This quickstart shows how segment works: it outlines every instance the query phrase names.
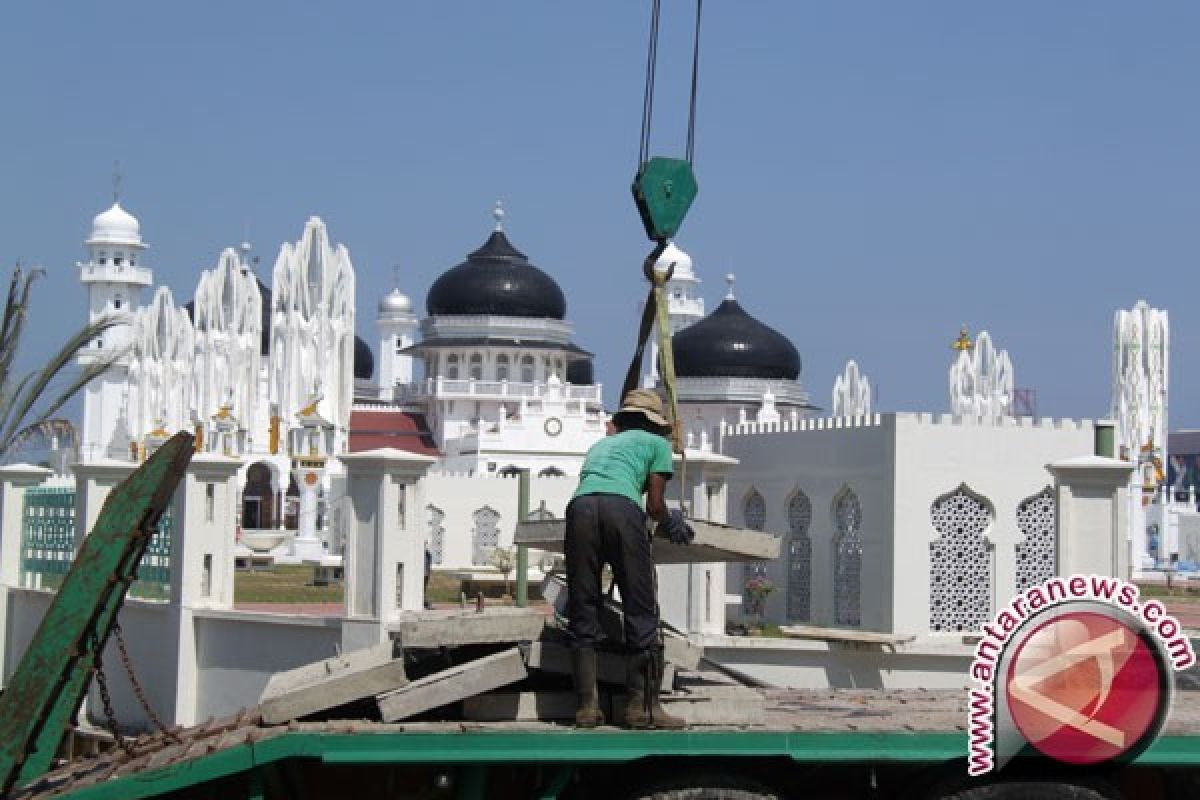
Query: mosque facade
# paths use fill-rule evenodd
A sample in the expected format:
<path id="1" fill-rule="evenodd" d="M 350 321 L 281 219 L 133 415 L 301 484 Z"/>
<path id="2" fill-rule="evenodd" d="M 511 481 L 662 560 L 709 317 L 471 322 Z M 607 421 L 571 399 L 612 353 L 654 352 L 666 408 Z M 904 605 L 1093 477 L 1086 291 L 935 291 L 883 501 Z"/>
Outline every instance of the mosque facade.
<path id="1" fill-rule="evenodd" d="M 81 460 L 139 462 L 177 430 L 194 432 L 199 450 L 240 459 L 238 521 L 243 543 L 268 542 L 276 555 L 319 560 L 339 550 L 331 531 L 344 470 L 337 457 L 364 449 L 393 448 L 435 456 L 430 485 L 442 481 L 445 497 L 432 492 L 427 510 L 436 562 L 481 567 L 488 544 L 501 547 L 515 511 L 499 501 L 468 509 L 470 495 L 452 483 L 461 478 L 506 478 L 528 469 L 540 488 L 534 506 L 542 516 L 561 514 L 588 447 L 605 434 L 604 388 L 594 380 L 593 355 L 574 341 L 565 296 L 556 281 L 513 244 L 504 228 L 504 212 L 497 204 L 494 227 L 481 245 L 437 278 L 427 293 L 423 317 L 397 285 L 375 307 L 376 348 L 356 335 L 356 273 L 348 249 L 334 240 L 319 217 L 309 219 L 297 240 L 281 245 L 267 287 L 249 259 L 250 244 L 226 249 L 198 279 L 192 300 L 181 302 L 167 286 L 155 286 L 139 221 L 117 203 L 94 218 L 79 276 L 87 293 L 89 321 L 111 314 L 122 320 L 78 355 L 81 362 L 109 359 L 114 367 L 86 388 L 80 439 Z M 746 314 L 731 294 L 707 318 L 690 257 L 672 244 L 659 267 L 675 266 L 669 286 L 672 329 L 677 338 L 681 408 L 690 447 L 712 450 L 721 424 L 778 419 L 811 408 L 798 378 L 800 358 L 788 339 Z M 658 385 L 657 352 L 653 352 L 645 385 Z M 469 542 L 451 542 L 458 529 L 469 531 Z"/>

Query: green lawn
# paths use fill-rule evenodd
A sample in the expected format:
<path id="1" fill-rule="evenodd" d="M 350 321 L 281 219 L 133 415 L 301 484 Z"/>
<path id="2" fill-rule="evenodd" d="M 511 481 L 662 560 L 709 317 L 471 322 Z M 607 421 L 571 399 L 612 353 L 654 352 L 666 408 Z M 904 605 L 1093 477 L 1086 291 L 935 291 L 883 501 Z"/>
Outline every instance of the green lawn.
<path id="1" fill-rule="evenodd" d="M 240 571 L 235 574 L 234 589 L 235 603 L 335 603 L 344 601 L 343 585 L 316 586 L 312 585 L 313 571 L 312 566 L 294 565 L 278 565 L 271 568 L 251 571 Z"/>

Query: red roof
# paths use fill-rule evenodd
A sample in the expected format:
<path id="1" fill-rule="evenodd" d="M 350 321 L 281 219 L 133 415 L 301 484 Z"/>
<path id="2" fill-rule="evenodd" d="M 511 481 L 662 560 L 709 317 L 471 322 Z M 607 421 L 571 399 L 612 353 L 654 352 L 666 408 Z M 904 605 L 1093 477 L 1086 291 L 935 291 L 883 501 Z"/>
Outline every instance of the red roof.
<path id="1" fill-rule="evenodd" d="M 401 411 L 367 411 L 353 410 L 350 417 L 349 448 L 351 453 L 383 448 L 392 448 L 425 455 L 441 456 L 423 414 Z"/>

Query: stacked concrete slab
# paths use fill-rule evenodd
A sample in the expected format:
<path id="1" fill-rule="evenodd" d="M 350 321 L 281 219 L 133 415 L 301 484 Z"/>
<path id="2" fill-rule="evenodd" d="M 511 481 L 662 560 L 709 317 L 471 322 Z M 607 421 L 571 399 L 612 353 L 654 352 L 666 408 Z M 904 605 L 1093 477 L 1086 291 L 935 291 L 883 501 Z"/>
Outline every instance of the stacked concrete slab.
<path id="1" fill-rule="evenodd" d="M 573 721 L 575 698 L 571 687 L 569 643 L 554 614 L 535 608 L 411 612 L 393 626 L 391 642 L 275 675 L 260 698 L 264 722 L 275 725 L 295 720 L 329 718 L 352 704 L 355 714 L 373 706 L 380 720 L 394 723 L 416 718 L 488 721 Z M 761 725 L 764 717 L 762 695 L 719 674 L 701 669 L 703 650 L 676 632 L 665 631 L 664 705 L 695 725 Z M 599 678 L 603 703 L 610 720 L 619 725 L 624 701 L 625 659 L 618 637 L 599 652 Z M 621 630 L 619 603 L 607 604 L 608 630 Z M 550 579 L 546 594 L 566 596 L 560 580 Z"/>

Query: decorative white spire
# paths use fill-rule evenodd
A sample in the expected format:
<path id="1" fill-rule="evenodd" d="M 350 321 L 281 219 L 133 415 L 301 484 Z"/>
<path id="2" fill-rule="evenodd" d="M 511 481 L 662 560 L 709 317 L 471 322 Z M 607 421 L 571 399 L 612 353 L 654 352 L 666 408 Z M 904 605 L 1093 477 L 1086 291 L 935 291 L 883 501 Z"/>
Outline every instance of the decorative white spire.
<path id="1" fill-rule="evenodd" d="M 728 290 L 725 299 L 728 300 L 735 300 L 734 287 L 737 278 L 734 273 L 731 272 L 726 274 L 725 279 L 728 286 Z"/>
<path id="2" fill-rule="evenodd" d="M 495 226 L 494 230 L 497 232 L 501 232 L 504 230 L 503 225 L 503 221 L 506 215 L 501 200 L 497 200 L 493 209 L 492 215 L 495 220 Z"/>
<path id="3" fill-rule="evenodd" d="M 990 335 L 985 330 L 979 333 L 973 345 L 969 341 L 965 328 L 954 346 L 959 354 L 949 372 L 949 387 L 952 413 L 959 416 L 996 420 L 1012 414 L 1011 402 L 1014 385 L 1013 367 L 1007 351 L 994 348 Z"/>
<path id="4" fill-rule="evenodd" d="M 838 417 L 870 416 L 872 410 L 870 385 L 866 376 L 862 374 L 855 360 L 849 360 L 846 365 L 842 374 L 835 379 L 832 395 L 832 415 Z"/>

